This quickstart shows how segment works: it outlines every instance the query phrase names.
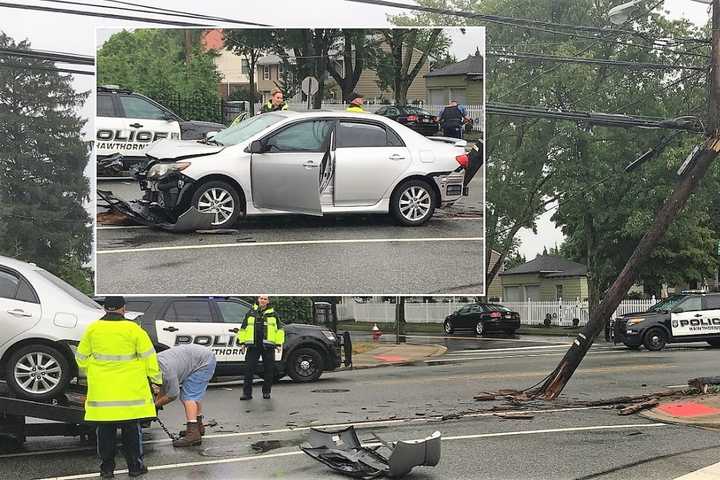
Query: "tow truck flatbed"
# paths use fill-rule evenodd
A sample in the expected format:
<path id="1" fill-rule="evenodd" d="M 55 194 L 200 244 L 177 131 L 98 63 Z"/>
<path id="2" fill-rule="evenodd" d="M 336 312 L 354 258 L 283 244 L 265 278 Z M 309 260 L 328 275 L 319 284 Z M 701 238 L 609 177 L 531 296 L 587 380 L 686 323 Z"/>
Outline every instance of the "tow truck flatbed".
<path id="1" fill-rule="evenodd" d="M 24 443 L 28 437 L 51 436 L 80 436 L 82 441 L 90 440 L 94 434 L 94 426 L 84 421 L 84 406 L 80 398 L 72 394 L 66 395 L 60 399 L 49 402 L 41 402 L 17 398 L 4 391 L 0 388 L 0 435 L 8 435 L 20 444 Z M 41 422 L 28 423 L 27 418 L 45 420 Z"/>

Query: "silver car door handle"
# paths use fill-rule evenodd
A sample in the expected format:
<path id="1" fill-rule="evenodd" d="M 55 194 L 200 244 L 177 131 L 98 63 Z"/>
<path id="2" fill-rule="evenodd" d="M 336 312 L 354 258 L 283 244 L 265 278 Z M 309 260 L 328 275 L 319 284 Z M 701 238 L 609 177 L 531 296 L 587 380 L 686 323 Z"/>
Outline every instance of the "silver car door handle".
<path id="1" fill-rule="evenodd" d="M 317 168 L 318 166 L 319 165 L 311 161 L 309 161 L 303 164 L 303 166 L 307 169 L 313 168 Z"/>
<path id="2" fill-rule="evenodd" d="M 398 154 L 394 154 L 388 157 L 391 160 L 401 160 L 405 159 L 405 157 L 401 155 Z"/>
<path id="3" fill-rule="evenodd" d="M 30 317 L 33 315 L 22 310 L 20 309 L 15 309 L 13 310 L 9 310 L 6 312 L 14 316 L 25 317 Z"/>

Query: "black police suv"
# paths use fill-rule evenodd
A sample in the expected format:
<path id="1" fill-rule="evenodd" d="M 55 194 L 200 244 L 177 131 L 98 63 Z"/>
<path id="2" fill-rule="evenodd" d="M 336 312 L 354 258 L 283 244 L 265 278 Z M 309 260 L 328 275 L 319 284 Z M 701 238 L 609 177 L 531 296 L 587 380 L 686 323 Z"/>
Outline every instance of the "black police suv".
<path id="1" fill-rule="evenodd" d="M 668 343 L 691 342 L 706 342 L 714 347 L 720 347 L 720 293 L 690 292 L 683 293 L 671 296 L 649 308 L 646 312 L 626 314 L 611 320 L 606 330 L 606 337 L 614 343 L 621 343 L 632 349 L 637 349 L 642 346 L 651 351 L 661 351 Z"/>

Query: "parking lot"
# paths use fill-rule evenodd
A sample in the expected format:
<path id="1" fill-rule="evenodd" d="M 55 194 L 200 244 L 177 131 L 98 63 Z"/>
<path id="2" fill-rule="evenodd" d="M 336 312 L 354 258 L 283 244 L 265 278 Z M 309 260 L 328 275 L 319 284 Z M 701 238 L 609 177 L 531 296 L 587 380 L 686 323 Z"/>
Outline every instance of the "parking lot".
<path id="1" fill-rule="evenodd" d="M 140 226 L 97 225 L 97 288 L 99 293 L 149 294 L 156 293 L 204 294 L 266 292 L 270 294 L 340 294 L 357 293 L 374 294 L 430 293 L 437 294 L 477 294 L 483 291 L 484 265 L 483 188 L 482 171 L 470 183 L 470 194 L 450 208 L 438 211 L 426 225 L 417 228 L 397 226 L 388 215 L 351 215 L 319 217 L 291 215 L 242 219 L 234 229 L 215 233 L 171 233 Z M 98 189 L 112 191 L 125 201 L 140 197 L 138 186 L 129 180 L 99 180 Z"/>

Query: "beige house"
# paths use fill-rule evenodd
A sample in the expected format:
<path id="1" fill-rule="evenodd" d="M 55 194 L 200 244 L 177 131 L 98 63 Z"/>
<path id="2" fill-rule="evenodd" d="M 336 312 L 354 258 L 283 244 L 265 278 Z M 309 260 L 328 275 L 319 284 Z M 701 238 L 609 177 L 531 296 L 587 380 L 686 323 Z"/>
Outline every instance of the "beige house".
<path id="1" fill-rule="evenodd" d="M 586 301 L 588 296 L 587 267 L 579 263 L 571 261 L 557 255 L 538 255 L 535 259 L 511 269 L 499 273 L 496 279 L 488 290 L 488 297 L 499 298 L 506 302 L 543 301 L 555 301 L 561 299 Z"/>
<path id="2" fill-rule="evenodd" d="M 484 60 L 478 49 L 475 55 L 468 56 L 465 60 L 431 71 L 425 75 L 428 103 L 434 105 L 447 105 L 450 100 L 455 100 L 462 105 L 482 105 L 484 101 Z"/>

